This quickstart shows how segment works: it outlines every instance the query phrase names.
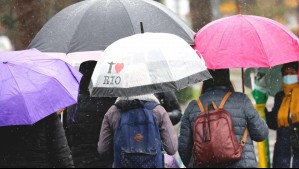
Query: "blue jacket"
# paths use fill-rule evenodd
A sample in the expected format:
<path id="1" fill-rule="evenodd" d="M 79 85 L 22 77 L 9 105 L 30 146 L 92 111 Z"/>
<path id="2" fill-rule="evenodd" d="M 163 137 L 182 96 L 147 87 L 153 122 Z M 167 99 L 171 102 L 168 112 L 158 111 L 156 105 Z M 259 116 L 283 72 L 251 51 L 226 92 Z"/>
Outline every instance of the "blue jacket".
<path id="1" fill-rule="evenodd" d="M 246 144 L 243 150 L 242 159 L 239 161 L 219 166 L 215 165 L 211 166 L 217 168 L 219 167 L 224 168 L 256 168 L 258 167 L 255 153 L 254 148 L 253 141 L 259 142 L 265 140 L 268 135 L 268 127 L 266 123 L 260 116 L 253 106 L 249 98 L 245 94 L 234 92 L 225 104 L 224 109 L 228 111 L 231 115 L 234 126 L 234 130 L 238 140 L 242 141 L 241 140 L 242 137 L 246 128 L 248 128 L 249 132 Z M 192 159 L 193 137 L 193 131 L 194 121 L 200 113 L 198 106 L 196 101 L 192 101 L 188 106 L 183 116 L 180 130 L 179 143 L 179 153 L 185 166 L 192 167 Z M 215 101 L 218 107 L 227 92 L 228 92 L 228 88 L 215 87 L 207 90 L 200 98 L 204 106 L 211 103 L 211 101 Z"/>

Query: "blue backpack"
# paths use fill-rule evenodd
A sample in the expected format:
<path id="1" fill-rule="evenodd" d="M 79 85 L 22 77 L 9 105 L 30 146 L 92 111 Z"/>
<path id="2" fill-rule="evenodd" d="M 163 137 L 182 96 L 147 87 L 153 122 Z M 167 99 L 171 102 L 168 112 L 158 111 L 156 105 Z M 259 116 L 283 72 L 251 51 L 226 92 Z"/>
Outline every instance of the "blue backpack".
<path id="1" fill-rule="evenodd" d="M 161 140 L 160 135 L 159 128 L 157 124 L 156 119 L 153 114 L 153 109 L 159 104 L 152 102 L 144 102 L 140 101 L 140 107 L 131 109 L 127 111 L 121 112 L 121 117 L 119 121 L 118 126 L 114 135 L 114 164 L 116 168 L 163 168 L 164 165 L 163 158 Z"/>

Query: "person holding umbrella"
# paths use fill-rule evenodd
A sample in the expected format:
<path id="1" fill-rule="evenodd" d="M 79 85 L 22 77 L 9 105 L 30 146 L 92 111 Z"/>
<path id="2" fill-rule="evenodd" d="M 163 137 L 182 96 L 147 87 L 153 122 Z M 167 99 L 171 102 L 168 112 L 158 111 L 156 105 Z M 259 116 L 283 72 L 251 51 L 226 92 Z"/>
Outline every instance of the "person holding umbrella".
<path id="1" fill-rule="evenodd" d="M 273 110 L 269 111 L 265 109 L 267 121 L 268 125 L 270 129 L 277 130 L 277 137 L 274 149 L 273 164 L 273 168 L 289 168 L 291 165 L 291 159 L 293 156 L 293 168 L 299 168 L 299 151 L 296 147 L 296 143 L 298 142 L 298 138 L 292 138 L 292 129 L 296 129 L 296 125 L 299 121 L 298 117 L 299 109 L 297 105 L 299 100 L 297 100 L 299 97 L 298 72 L 298 62 L 292 62 L 290 63 L 284 64 L 281 70 L 283 77 L 283 91 L 279 92 L 275 95 L 275 100 Z M 258 89 L 254 89 L 252 93 L 257 104 L 257 105 L 266 104 L 268 98 L 268 94 Z"/>
<path id="2" fill-rule="evenodd" d="M 91 79 L 92 74 L 96 65 L 97 61 L 87 61 L 80 64 L 79 70 L 83 75 L 83 76 L 80 82 L 78 103 L 67 108 L 65 128 L 68 141 L 69 145 L 71 149 L 76 169 L 77 168 L 89 168 L 93 167 L 97 168 L 110 167 L 108 162 L 100 157 L 97 151 L 97 146 L 101 129 L 102 122 L 105 114 L 110 107 L 110 106 L 114 104 L 117 98 L 101 97 L 91 97 L 88 87 Z"/>
<path id="3" fill-rule="evenodd" d="M 234 92 L 233 86 L 231 85 L 229 71 L 228 69 L 221 69 L 219 70 L 209 70 L 213 77 L 214 78 L 203 82 L 203 92 L 200 98 L 203 105 L 208 105 L 214 101 L 216 105 L 220 105 L 220 109 L 224 99 L 223 98 L 228 95 L 229 91 L 231 94 L 223 108 L 230 114 L 233 124 L 234 133 L 236 134 L 238 143 L 246 136 L 246 127 L 249 133 L 246 140 L 244 139 L 244 146 L 240 161 L 233 161 L 222 164 L 218 164 L 210 163 L 207 167 L 216 168 L 220 167 L 225 168 L 257 168 L 256 156 L 254 151 L 253 140 L 259 142 L 264 140 L 268 135 L 268 127 L 265 121 L 260 116 L 258 112 L 254 108 L 249 98 L 243 93 Z M 202 112 L 195 100 L 188 105 L 182 118 L 179 140 L 179 153 L 185 166 L 188 167 L 194 167 L 196 160 L 194 157 L 193 146 L 194 146 L 193 133 L 201 131 L 194 131 L 193 127 L 196 119 Z M 217 144 L 223 144 L 222 142 Z"/>
<path id="4" fill-rule="evenodd" d="M 100 135 L 98 146 L 98 153 L 103 157 L 115 156 L 114 157 L 113 167 L 117 168 L 127 166 L 127 163 L 122 162 L 125 157 L 118 153 L 116 148 L 119 141 L 114 139 L 118 139 L 120 133 L 117 131 L 121 125 L 122 120 L 124 119 L 123 115 L 131 111 L 133 114 L 140 113 L 136 109 L 140 107 L 144 107 L 147 108 L 147 105 L 155 105 L 149 108 L 151 116 L 154 116 L 155 121 L 153 122 L 157 124 L 159 132 L 155 134 L 159 134 L 161 140 L 156 140 L 156 142 L 161 142 L 166 153 L 170 155 L 174 155 L 177 151 L 177 137 L 167 112 L 159 103 L 158 99 L 152 94 L 147 94 L 149 95 L 144 95 L 128 97 L 119 97 L 115 104 L 108 111 L 105 115 L 101 130 Z M 150 134 L 149 137 L 154 137 L 156 136 L 149 133 L 140 131 L 134 138 L 131 144 L 134 145 L 138 142 L 142 143 L 143 142 L 152 147 L 155 143 L 149 145 L 147 135 Z M 156 163 L 149 168 L 162 168 L 163 164 L 158 164 Z M 148 166 L 149 161 L 145 161 L 141 166 Z M 136 121 L 131 121 L 135 118 L 132 118 L 129 122 L 133 122 L 134 125 L 138 125 Z M 146 153 L 139 153 L 140 158 L 144 157 Z M 133 166 L 137 168 L 138 162 L 133 162 Z M 121 142 L 126 142 L 125 137 L 121 137 Z M 126 134 L 131 136 L 131 134 L 136 131 L 131 131 Z M 161 150 L 161 145 L 157 147 Z M 162 155 L 162 154 L 157 153 L 157 156 Z M 137 149 L 141 147 L 139 147 L 133 147 Z M 121 161 L 117 160 L 121 157 Z M 146 131 L 150 131 L 148 128 Z M 132 111 L 136 110 L 135 112 Z"/>
<path id="5" fill-rule="evenodd" d="M 0 79 L 0 133 L 1 137 L 0 142 L 0 168 L 74 168 L 74 164 L 62 124 L 57 114 L 63 108 L 71 105 L 77 102 L 79 83 L 82 75 L 76 70 L 62 60 L 53 58 L 35 49 L 7 52 L 0 52 L 0 70 L 1 74 Z"/>

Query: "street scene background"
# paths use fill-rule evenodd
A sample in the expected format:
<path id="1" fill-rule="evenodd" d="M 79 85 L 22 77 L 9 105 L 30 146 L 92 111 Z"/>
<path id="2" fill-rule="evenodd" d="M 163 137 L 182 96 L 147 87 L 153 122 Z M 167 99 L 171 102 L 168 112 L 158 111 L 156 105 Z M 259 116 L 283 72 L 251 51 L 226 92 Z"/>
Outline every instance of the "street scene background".
<path id="1" fill-rule="evenodd" d="M 80 1 L 80 0 L 6 0 L 0 0 L 0 38 L 0 50 L 25 50 L 33 38 L 43 25 L 55 14 L 65 7 Z M 159 1 L 167 6 L 176 13 L 196 32 L 208 23 L 212 21 L 220 18 L 237 14 L 237 0 L 161 0 Z M 297 35 L 299 35 L 299 29 L 298 25 L 299 15 L 299 9 L 298 0 L 241 0 L 241 13 L 263 16 L 280 22 Z M 183 110 L 185 109 L 191 99 L 197 98 L 200 94 L 201 84 L 198 84 L 181 91 L 177 93 L 179 99 Z M 237 91 L 242 92 L 242 82 L 241 69 L 233 69 L 231 72 L 231 79 Z M 275 132 L 270 130 L 270 154 L 272 159 L 274 143 L 275 143 Z M 268 101 L 267 106 L 270 111 L 273 105 L 273 98 L 271 97 Z M 246 94 L 253 100 L 251 94 L 251 89 L 246 88 Z"/>

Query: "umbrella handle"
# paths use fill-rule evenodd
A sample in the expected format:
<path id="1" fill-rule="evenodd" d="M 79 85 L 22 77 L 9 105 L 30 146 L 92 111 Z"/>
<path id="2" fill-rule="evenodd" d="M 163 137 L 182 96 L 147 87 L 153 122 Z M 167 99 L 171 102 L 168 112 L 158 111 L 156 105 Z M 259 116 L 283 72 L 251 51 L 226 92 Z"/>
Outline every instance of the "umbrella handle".
<path id="1" fill-rule="evenodd" d="M 241 69 L 242 73 L 242 91 L 245 95 L 245 81 L 244 68 Z"/>
<path id="2" fill-rule="evenodd" d="M 143 22 L 140 22 L 141 33 L 143 34 L 144 32 Z"/>

